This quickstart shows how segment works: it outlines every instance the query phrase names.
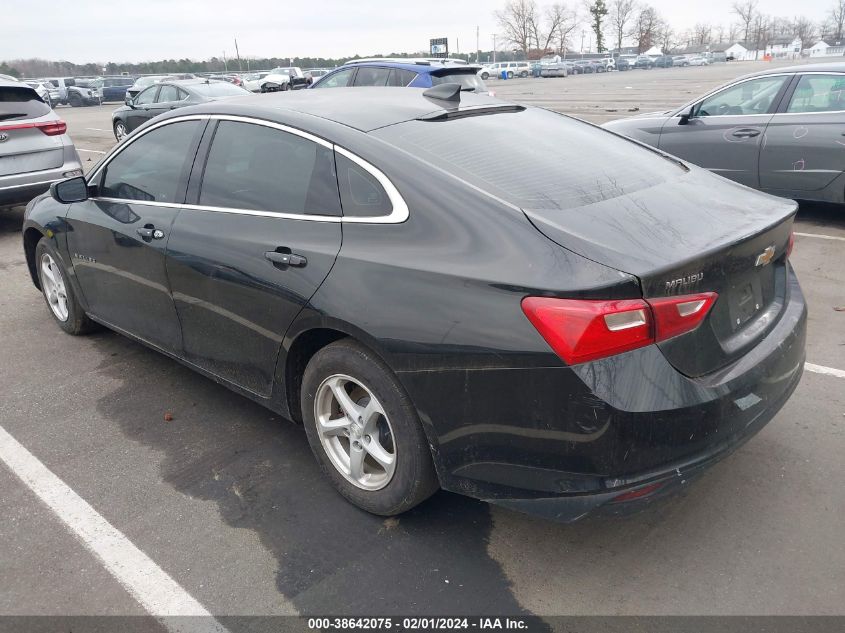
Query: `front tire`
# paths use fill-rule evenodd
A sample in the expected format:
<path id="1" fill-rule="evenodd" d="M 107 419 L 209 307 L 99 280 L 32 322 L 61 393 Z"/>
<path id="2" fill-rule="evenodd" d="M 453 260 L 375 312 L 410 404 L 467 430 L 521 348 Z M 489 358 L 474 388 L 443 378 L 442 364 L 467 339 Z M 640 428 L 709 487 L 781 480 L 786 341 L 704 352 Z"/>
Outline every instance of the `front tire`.
<path id="1" fill-rule="evenodd" d="M 127 130 L 125 122 L 121 121 L 115 121 L 113 128 L 115 137 L 118 143 L 123 141 L 128 135 L 128 130 Z"/>
<path id="2" fill-rule="evenodd" d="M 80 107 L 82 104 L 81 98 L 76 95 L 71 95 L 68 100 L 69 105 L 72 107 Z"/>
<path id="3" fill-rule="evenodd" d="M 488 80 L 490 76 L 488 72 L 487 74 L 486 72 L 481 75 L 482 80 Z"/>
<path id="4" fill-rule="evenodd" d="M 514 75 L 515 74 L 511 71 L 508 71 L 507 74 L 507 79 L 513 79 Z"/>
<path id="5" fill-rule="evenodd" d="M 87 333 L 96 329 L 97 325 L 86 316 L 71 286 L 68 282 L 68 275 L 57 252 L 48 238 L 42 237 L 36 246 L 35 257 L 36 267 L 42 292 L 51 314 L 59 327 L 67 333 L 73 335 L 79 335 Z"/>
<path id="6" fill-rule="evenodd" d="M 342 340 L 324 347 L 313 356 L 304 372 L 301 393 L 301 410 L 308 441 L 321 468 L 344 497 L 359 508 L 378 515 L 389 516 L 404 512 L 425 500 L 439 488 L 428 443 L 415 409 L 398 380 L 384 362 L 364 346 L 350 340 Z"/>

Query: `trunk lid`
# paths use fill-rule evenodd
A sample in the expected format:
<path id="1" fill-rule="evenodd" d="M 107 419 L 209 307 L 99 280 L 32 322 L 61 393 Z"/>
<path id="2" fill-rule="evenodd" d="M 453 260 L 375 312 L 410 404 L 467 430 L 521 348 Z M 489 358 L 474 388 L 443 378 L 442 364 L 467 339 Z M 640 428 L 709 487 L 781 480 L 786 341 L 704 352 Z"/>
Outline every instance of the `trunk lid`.
<path id="1" fill-rule="evenodd" d="M 712 291 L 719 295 L 705 321 L 696 330 L 657 344 L 674 367 L 688 376 L 699 376 L 718 369 L 744 354 L 772 328 L 786 303 L 786 252 L 797 205 L 793 202 L 755 192 L 697 169 L 679 178 L 621 196 L 567 210 L 523 209 L 528 217 L 541 232 L 564 248 L 640 278 L 644 298 L 666 297 Z"/>
<path id="2" fill-rule="evenodd" d="M 27 124 L 54 120 L 58 118 L 30 86 L 14 83 L 0 84 L 0 176 L 4 176 L 56 168 L 63 164 L 63 143 L 59 136 L 47 136 L 40 129 L 26 126 Z"/>

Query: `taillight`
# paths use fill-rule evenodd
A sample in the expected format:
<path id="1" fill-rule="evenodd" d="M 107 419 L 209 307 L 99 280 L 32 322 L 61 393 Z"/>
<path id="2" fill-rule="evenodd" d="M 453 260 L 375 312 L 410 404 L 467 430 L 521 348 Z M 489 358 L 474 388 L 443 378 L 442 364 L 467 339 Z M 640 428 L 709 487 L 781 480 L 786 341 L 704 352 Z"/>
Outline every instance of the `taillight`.
<path id="1" fill-rule="evenodd" d="M 794 229 L 790 234 L 787 247 L 786 254 L 787 259 L 790 257 L 793 250 L 795 239 Z"/>
<path id="2" fill-rule="evenodd" d="M 51 136 L 60 135 L 65 133 L 67 129 L 66 123 L 61 120 L 55 120 L 53 121 L 35 122 L 15 124 L 0 125 L 0 131 L 6 131 L 20 129 L 38 129 L 46 135 Z"/>
<path id="3" fill-rule="evenodd" d="M 572 365 L 625 352 L 680 335 L 698 327 L 707 315 L 717 297 L 717 293 L 701 293 L 693 295 L 657 299 L 597 300 L 584 300 L 541 297 L 526 297 L 522 302 L 523 312 L 554 351 L 568 364 Z"/>

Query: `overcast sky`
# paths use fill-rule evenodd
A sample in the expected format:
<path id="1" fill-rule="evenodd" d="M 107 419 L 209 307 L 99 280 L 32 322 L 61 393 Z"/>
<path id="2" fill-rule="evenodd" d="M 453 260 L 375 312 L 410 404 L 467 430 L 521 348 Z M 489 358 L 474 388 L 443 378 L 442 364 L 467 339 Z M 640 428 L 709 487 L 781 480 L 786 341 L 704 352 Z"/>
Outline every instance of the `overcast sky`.
<path id="1" fill-rule="evenodd" d="M 430 37 L 448 37 L 450 50 L 467 52 L 476 48 L 476 25 L 480 30 L 480 48 L 492 49 L 492 36 L 497 30 L 493 12 L 505 4 L 504 0 L 429 0 L 410 2 L 391 0 L 315 0 L 293 3 L 271 0 L 80 0 L 40 3 L 33 0 L 0 0 L 0 60 L 36 57 L 80 63 L 92 61 L 149 61 L 170 58 L 205 59 L 214 56 L 234 56 L 233 38 L 237 36 L 241 56 L 266 57 L 313 56 L 334 57 L 393 52 L 411 52 L 427 48 Z M 728 24 L 736 19 L 729 10 L 733 0 L 649 0 L 678 32 L 701 22 Z M 765 13 L 790 17 L 800 14 L 817 21 L 827 15 L 833 0 L 760 0 Z M 583 1 L 569 1 L 565 4 L 577 7 L 584 16 Z"/>

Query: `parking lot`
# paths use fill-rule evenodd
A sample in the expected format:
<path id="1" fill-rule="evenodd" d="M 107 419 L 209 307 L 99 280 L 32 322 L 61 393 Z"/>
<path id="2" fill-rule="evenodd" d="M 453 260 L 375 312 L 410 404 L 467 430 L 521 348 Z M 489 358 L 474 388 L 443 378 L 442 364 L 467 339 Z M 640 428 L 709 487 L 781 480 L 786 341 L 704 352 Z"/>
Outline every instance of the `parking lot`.
<path id="1" fill-rule="evenodd" d="M 313 460 L 303 430 L 153 351 L 109 331 L 74 338 L 60 333 L 28 275 L 20 240 L 22 209 L 0 212 L 0 385 L 0 426 L 213 615 L 298 614 L 777 615 L 845 615 L 845 550 L 842 546 L 845 505 L 845 210 L 809 205 L 799 211 L 793 260 L 809 305 L 807 368 L 795 395 L 761 433 L 679 495 L 632 517 L 556 524 L 442 492 L 403 516 L 385 520 L 357 510 L 336 494 Z M 29 490 L 4 467 L 0 472 L 0 614 L 120 615 L 145 613 L 140 604 Z M 488 81 L 497 96 L 527 104 L 547 107 L 599 123 L 633 113 L 675 106 L 757 66 L 740 63 L 557 78 Z M 114 143 L 110 113 L 119 103 L 86 108 L 59 108 L 86 166 L 91 167 Z"/>

